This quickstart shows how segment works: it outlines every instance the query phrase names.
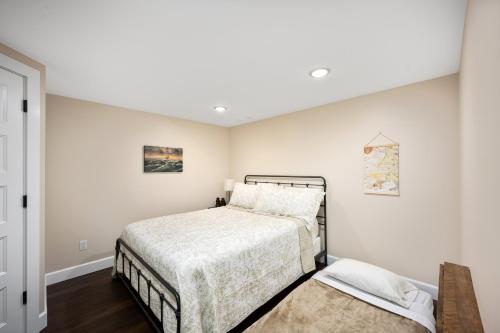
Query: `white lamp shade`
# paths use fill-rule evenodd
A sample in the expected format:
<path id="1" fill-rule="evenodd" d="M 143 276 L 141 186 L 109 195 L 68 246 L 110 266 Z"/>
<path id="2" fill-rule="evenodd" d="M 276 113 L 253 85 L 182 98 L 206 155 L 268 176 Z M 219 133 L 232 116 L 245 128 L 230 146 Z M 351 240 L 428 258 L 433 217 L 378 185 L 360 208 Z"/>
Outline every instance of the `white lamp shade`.
<path id="1" fill-rule="evenodd" d="M 225 192 L 229 192 L 233 190 L 234 184 L 234 180 L 232 179 L 226 179 L 224 183 L 224 190 Z"/>

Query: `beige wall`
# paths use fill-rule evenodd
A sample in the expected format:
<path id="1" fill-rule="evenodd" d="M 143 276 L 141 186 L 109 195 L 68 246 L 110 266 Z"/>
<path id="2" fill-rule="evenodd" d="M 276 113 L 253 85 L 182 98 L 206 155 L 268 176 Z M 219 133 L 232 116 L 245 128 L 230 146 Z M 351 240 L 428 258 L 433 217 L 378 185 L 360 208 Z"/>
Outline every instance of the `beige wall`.
<path id="1" fill-rule="evenodd" d="M 240 181 L 245 174 L 300 174 L 325 176 L 328 182 L 328 250 L 329 254 L 342 257 L 347 256 L 378 264 L 407 276 L 437 284 L 439 264 L 445 260 L 459 261 L 459 223 L 458 206 L 459 199 L 458 136 L 458 75 L 453 75 L 395 89 L 236 127 L 230 128 L 230 175 Z M 395 197 L 368 195 L 363 194 L 363 146 L 380 131 L 399 142 L 401 151 L 400 170 L 401 196 Z"/>
<path id="2" fill-rule="evenodd" d="M 215 197 L 223 195 L 223 182 L 228 174 L 228 129 L 144 112 L 130 110 L 48 94 L 47 99 L 47 186 L 46 245 L 47 257 L 46 268 L 48 272 L 113 255 L 114 242 L 126 225 L 142 219 L 174 213 L 206 208 L 213 204 Z M 184 148 L 184 173 L 148 174 L 143 173 L 143 144 Z M 79 240 L 88 240 L 89 250 L 79 252 Z"/>
<path id="3" fill-rule="evenodd" d="M 500 320 L 498 306 L 500 295 L 500 243 L 499 239 L 500 233 L 500 157 L 499 153 L 500 135 L 500 0 L 471 0 L 469 4 L 465 28 L 460 79 L 461 129 L 462 163 L 462 254 L 463 263 L 471 267 L 474 283 L 484 325 L 487 332 L 500 332 Z"/>
<path id="4" fill-rule="evenodd" d="M 40 101 L 41 123 L 40 139 L 41 143 L 41 171 L 40 169 L 41 176 L 40 178 L 41 182 L 40 187 L 41 191 L 40 214 L 40 301 L 40 312 L 43 312 L 45 307 L 45 194 L 44 196 L 45 188 L 45 116 L 46 112 L 45 105 L 45 94 L 46 70 L 44 65 L 32 59 L 1 43 L 0 44 L 0 53 L 18 61 L 39 71 L 40 73 Z"/>
<path id="5" fill-rule="evenodd" d="M 437 284 L 439 263 L 445 261 L 460 262 L 471 267 L 484 325 L 488 332 L 500 331 L 500 320 L 496 314 L 496 301 L 500 296 L 500 268 L 498 264 L 500 224 L 499 219 L 500 158 L 495 152 L 500 140 L 497 127 L 500 122 L 500 2 L 493 0 L 470 0 L 467 16 L 460 77 L 453 75 L 344 101 L 228 129 L 56 96 L 48 95 L 47 149 L 47 272 L 112 255 L 113 242 L 126 224 L 145 218 L 207 207 L 216 195 L 222 195 L 222 181 L 228 175 L 240 181 L 245 174 L 299 174 L 322 175 L 328 179 L 329 253 L 336 256 L 347 256 L 375 263 L 410 277 Z M 401 197 L 363 195 L 362 177 L 363 171 L 362 148 L 379 130 L 401 144 L 400 176 L 401 180 Z M 185 172 L 181 174 L 142 174 L 142 148 L 144 144 L 184 147 Z M 78 252 L 79 239 L 89 239 L 89 251 Z M 31 61 L 0 44 L 0 53 L 12 53 L 22 61 Z"/>

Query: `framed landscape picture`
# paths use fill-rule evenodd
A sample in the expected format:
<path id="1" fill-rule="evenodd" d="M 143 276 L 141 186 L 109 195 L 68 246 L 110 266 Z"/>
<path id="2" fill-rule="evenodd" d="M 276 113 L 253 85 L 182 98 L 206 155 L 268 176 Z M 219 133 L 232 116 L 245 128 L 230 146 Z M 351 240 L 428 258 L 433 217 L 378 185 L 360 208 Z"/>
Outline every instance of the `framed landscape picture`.
<path id="1" fill-rule="evenodd" d="M 144 173 L 169 173 L 171 172 L 176 173 L 183 172 L 183 149 L 181 148 L 160 147 L 152 146 L 144 146 Z"/>

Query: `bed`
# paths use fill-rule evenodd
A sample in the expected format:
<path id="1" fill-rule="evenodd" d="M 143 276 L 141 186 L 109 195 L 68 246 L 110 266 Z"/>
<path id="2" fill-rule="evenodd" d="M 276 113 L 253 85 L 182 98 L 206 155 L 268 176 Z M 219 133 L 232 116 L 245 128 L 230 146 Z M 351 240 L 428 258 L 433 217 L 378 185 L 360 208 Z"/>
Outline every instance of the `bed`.
<path id="1" fill-rule="evenodd" d="M 403 306 L 374 295 L 337 279 L 330 274 L 328 267 L 318 272 L 310 279 L 295 289 L 275 307 L 247 329 L 244 333 L 299 332 L 361 332 L 384 333 L 397 332 L 432 333 L 453 332 L 484 333 L 476 299 L 474 293 L 470 271 L 467 267 L 449 263 L 445 263 L 440 266 L 439 285 L 439 292 L 436 309 L 431 295 L 422 290 L 416 289 L 411 291 L 413 299 Z"/>
<path id="2" fill-rule="evenodd" d="M 157 332 L 227 332 L 285 288 L 304 275 L 315 270 L 315 260 L 326 262 L 326 199 L 324 197 L 313 226 L 308 226 L 299 218 L 254 213 L 250 210 L 235 206 L 231 206 L 160 217 L 137 222 L 127 226 L 117 241 L 113 276 L 122 281 L 145 313 Z M 322 177 L 249 175 L 245 179 L 245 184 L 275 184 L 281 186 L 305 188 L 318 188 L 326 192 L 326 180 Z"/>

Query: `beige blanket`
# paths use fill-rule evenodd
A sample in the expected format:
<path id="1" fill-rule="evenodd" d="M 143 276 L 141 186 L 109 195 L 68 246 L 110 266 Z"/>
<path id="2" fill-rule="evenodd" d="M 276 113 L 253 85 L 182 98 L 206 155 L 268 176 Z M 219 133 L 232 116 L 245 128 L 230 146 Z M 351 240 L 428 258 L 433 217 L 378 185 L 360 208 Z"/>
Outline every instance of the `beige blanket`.
<path id="1" fill-rule="evenodd" d="M 131 224 L 122 233 L 121 238 L 135 250 L 147 263 L 179 292 L 181 300 L 181 332 L 225 332 L 236 326 L 252 312 L 302 275 L 314 269 L 314 262 L 311 238 L 302 221 L 255 214 L 245 211 L 227 208 L 217 208 L 156 218 Z M 175 331 L 175 319 L 170 309 L 164 308 L 164 328 L 166 332 Z M 157 295 L 152 295 L 152 309 L 156 316 L 160 317 L 160 305 Z M 147 278 L 152 280 L 155 287 L 162 288 L 140 263 L 133 260 Z M 129 267 L 126 260 L 124 270 L 120 257 L 116 269 L 120 272 L 124 271 L 127 276 Z M 141 297 L 147 301 L 145 281 L 141 281 Z M 137 274 L 132 271 L 132 285 L 137 289 Z"/>
<path id="2" fill-rule="evenodd" d="M 245 331 L 246 333 L 305 332 L 340 332 L 399 333 L 403 332 L 428 333 L 428 330 L 416 322 L 381 309 L 364 302 L 316 280 L 310 279 L 298 287 L 271 311 Z"/>

